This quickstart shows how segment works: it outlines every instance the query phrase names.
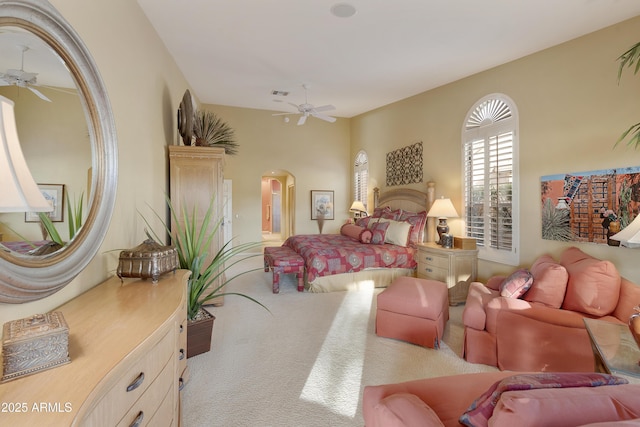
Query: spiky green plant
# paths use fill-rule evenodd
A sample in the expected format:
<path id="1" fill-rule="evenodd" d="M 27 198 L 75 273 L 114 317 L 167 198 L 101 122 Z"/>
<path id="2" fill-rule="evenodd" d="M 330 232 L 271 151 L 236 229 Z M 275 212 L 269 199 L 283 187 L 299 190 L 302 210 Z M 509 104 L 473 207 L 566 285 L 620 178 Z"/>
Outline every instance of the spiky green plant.
<path id="1" fill-rule="evenodd" d="M 216 115 L 210 111 L 197 110 L 195 114 L 194 121 L 193 132 L 196 138 L 196 146 L 224 147 L 226 154 L 231 155 L 237 154 L 239 145 L 235 140 L 235 134 L 233 129 Z"/>
<path id="2" fill-rule="evenodd" d="M 542 238 L 549 240 L 569 241 L 573 239 L 573 234 L 570 228 L 570 213 L 568 209 L 556 209 L 550 198 L 546 198 L 542 211 Z"/>
<path id="3" fill-rule="evenodd" d="M 71 203 L 68 193 L 66 193 L 67 216 L 68 222 L 69 240 L 72 240 L 73 238 L 82 226 L 83 220 L 83 193 L 81 193 L 80 198 L 76 201 L 74 198 L 74 204 Z M 62 238 L 57 230 L 48 214 L 44 212 L 40 212 L 38 215 L 43 226 L 49 235 L 52 241 L 63 247 L 66 243 Z"/>
<path id="4" fill-rule="evenodd" d="M 619 84 L 624 69 L 633 67 L 633 75 L 637 74 L 640 69 L 640 42 L 638 42 L 618 58 L 619 63 L 618 78 L 618 82 Z M 630 138 L 626 145 L 633 146 L 637 149 L 640 145 L 640 122 L 639 122 L 629 127 L 625 132 L 624 131 L 616 142 L 616 145 L 630 136 Z"/>
<path id="5" fill-rule="evenodd" d="M 218 251 L 210 262 L 205 262 L 208 256 L 207 250 L 222 225 L 222 219 L 214 219 L 215 209 L 213 196 L 206 212 L 199 223 L 196 205 L 189 212 L 183 203 L 182 212 L 183 222 L 179 221 L 177 213 L 169 197 L 165 197 L 174 225 L 172 230 L 158 213 L 153 211 L 154 215 L 158 218 L 166 232 L 172 237 L 172 241 L 178 253 L 180 268 L 191 270 L 191 276 L 188 281 L 188 320 L 194 320 L 203 307 L 212 299 L 225 295 L 237 295 L 253 301 L 269 311 L 267 307 L 250 296 L 235 292 L 224 292 L 224 288 L 232 280 L 242 275 L 255 270 L 246 270 L 227 279 L 226 272 L 234 265 L 254 255 L 238 256 L 261 244 L 252 242 L 231 246 L 231 240 L 225 243 Z M 149 237 L 157 241 L 163 241 L 153 229 L 145 217 L 141 215 L 150 232 Z"/>

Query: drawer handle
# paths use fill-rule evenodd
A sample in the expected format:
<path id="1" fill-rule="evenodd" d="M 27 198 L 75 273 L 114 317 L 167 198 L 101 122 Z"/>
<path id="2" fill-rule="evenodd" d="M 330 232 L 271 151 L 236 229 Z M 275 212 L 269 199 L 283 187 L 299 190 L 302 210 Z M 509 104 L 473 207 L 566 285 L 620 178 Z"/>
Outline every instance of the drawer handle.
<path id="1" fill-rule="evenodd" d="M 427 255 L 426 260 L 429 261 L 433 261 L 433 258 L 432 257 L 428 257 Z"/>
<path id="2" fill-rule="evenodd" d="M 429 268 L 424 269 L 428 272 L 433 272 L 433 270 Z"/>
<path id="3" fill-rule="evenodd" d="M 179 360 L 183 360 L 185 357 L 185 353 L 184 349 L 181 348 L 179 351 L 180 355 L 179 356 Z"/>
<path id="4" fill-rule="evenodd" d="M 179 380 L 179 391 L 183 391 L 181 390 L 185 387 L 185 383 L 182 377 L 180 377 Z"/>
<path id="5" fill-rule="evenodd" d="M 140 426 L 144 418 L 144 412 L 142 411 L 140 411 L 136 418 L 134 420 L 130 425 L 130 427 L 136 427 Z"/>
<path id="6" fill-rule="evenodd" d="M 130 392 L 138 388 L 143 382 L 145 377 L 143 372 L 141 372 L 138 376 L 126 389 L 127 392 Z"/>
<path id="7" fill-rule="evenodd" d="M 179 329 L 179 333 L 182 333 L 184 329 L 184 325 L 182 324 L 180 324 Z"/>

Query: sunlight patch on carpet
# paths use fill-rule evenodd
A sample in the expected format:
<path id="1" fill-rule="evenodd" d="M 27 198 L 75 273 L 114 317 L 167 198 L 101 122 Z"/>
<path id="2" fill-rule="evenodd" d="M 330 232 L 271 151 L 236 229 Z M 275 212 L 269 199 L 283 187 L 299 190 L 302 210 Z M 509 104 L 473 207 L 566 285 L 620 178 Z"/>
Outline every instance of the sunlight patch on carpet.
<path id="1" fill-rule="evenodd" d="M 300 396 L 302 400 L 319 404 L 326 407 L 334 413 L 353 418 L 357 412 L 363 369 L 367 332 L 374 291 L 373 284 L 369 289 L 347 293 L 335 317 Z"/>

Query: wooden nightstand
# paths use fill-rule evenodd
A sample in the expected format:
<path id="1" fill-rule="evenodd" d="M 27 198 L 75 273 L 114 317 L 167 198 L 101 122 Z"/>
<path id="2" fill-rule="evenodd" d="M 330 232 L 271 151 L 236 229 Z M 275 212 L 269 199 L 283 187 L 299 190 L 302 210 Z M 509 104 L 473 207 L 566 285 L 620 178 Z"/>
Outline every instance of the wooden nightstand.
<path id="1" fill-rule="evenodd" d="M 454 248 L 450 249 L 446 249 L 433 242 L 418 244 L 418 261 L 417 276 L 421 278 L 441 281 L 447 284 L 449 291 L 449 305 L 456 305 L 465 303 L 470 283 L 476 279 L 477 271 L 477 249 L 470 250 L 458 249 Z"/>

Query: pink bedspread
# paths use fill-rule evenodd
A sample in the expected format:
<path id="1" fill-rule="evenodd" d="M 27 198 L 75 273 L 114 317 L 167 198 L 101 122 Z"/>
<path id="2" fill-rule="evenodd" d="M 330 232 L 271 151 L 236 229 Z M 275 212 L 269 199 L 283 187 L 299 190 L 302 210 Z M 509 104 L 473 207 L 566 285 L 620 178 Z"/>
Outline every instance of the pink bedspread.
<path id="1" fill-rule="evenodd" d="M 352 272 L 357 272 L 369 268 L 415 268 L 416 264 L 414 254 L 417 249 L 388 244 L 379 245 L 373 244 L 364 244 L 352 238 L 339 234 L 319 234 L 317 235 L 300 235 L 292 236 L 285 241 L 283 245 L 290 247 L 302 256 L 305 260 L 306 278 L 308 283 L 312 283 L 317 277 Z"/>

